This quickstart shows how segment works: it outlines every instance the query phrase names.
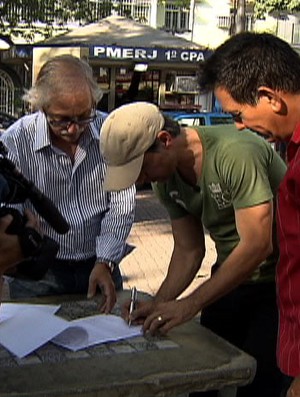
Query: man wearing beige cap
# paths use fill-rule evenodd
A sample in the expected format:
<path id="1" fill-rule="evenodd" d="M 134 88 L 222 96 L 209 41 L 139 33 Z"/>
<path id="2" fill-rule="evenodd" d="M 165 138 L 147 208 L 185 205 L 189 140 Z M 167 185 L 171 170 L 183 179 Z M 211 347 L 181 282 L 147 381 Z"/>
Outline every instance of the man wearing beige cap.
<path id="1" fill-rule="evenodd" d="M 275 293 L 274 272 L 277 256 L 272 251 L 273 198 L 287 167 L 267 142 L 250 131 L 241 133 L 233 126 L 182 128 L 174 121 L 164 116 L 155 105 L 143 102 L 137 102 L 118 108 L 109 115 L 103 124 L 100 136 L 100 147 L 108 166 L 104 186 L 107 190 L 122 190 L 134 183 L 153 183 L 153 189 L 170 214 L 174 241 L 174 246 L 167 275 L 152 302 L 140 302 L 131 317 L 132 321 L 143 322 L 143 329 L 152 333 L 158 330 L 165 333 L 175 326 L 189 320 L 201 311 L 201 323 L 256 358 L 258 365 L 254 383 L 238 390 L 238 396 L 274 397 L 279 396 L 279 372 L 276 366 L 275 350 L 277 327 L 277 313 Z M 205 254 L 204 226 L 216 244 L 217 260 L 212 269 L 212 277 L 184 298 L 175 300 L 190 284 L 200 267 Z"/>

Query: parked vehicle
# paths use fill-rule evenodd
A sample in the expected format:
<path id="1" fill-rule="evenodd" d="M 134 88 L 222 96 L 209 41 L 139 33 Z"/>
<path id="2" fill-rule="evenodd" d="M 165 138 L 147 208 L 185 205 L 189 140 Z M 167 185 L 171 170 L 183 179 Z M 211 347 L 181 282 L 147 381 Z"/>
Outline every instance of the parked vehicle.
<path id="1" fill-rule="evenodd" d="M 186 112 L 168 111 L 163 113 L 177 121 L 180 125 L 185 127 L 188 126 L 194 126 L 209 125 L 207 126 L 222 124 L 233 124 L 234 122 L 232 116 L 229 114 L 222 113 L 206 112 L 188 113 Z"/>

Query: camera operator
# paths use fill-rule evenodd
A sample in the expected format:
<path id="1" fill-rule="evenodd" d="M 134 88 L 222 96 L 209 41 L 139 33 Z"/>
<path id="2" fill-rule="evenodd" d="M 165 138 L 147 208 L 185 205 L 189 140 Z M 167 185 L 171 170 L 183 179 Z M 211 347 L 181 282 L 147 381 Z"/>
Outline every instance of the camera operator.
<path id="1" fill-rule="evenodd" d="M 29 201 L 37 213 L 52 227 L 59 233 L 67 233 L 69 226 L 67 222 L 51 200 L 38 189 L 33 182 L 29 180 L 20 172 L 12 161 L 7 158 L 8 152 L 2 142 L 0 142 L 0 216 L 2 236 L 4 240 L 1 248 L 4 256 L 0 262 L 0 278 L 7 267 L 16 265 L 14 269 L 9 269 L 9 273 L 4 273 L 18 278 L 36 280 L 42 279 L 48 269 L 50 262 L 56 258 L 59 247 L 58 243 L 48 236 L 41 233 L 40 230 L 39 218 L 32 213 L 29 208 L 24 207 L 22 212 L 19 210 L 26 201 Z M 19 209 L 13 207 L 12 205 L 18 205 Z"/>
<path id="2" fill-rule="evenodd" d="M 17 235 L 11 235 L 6 233 L 7 228 L 13 219 L 11 215 L 8 215 L 0 219 L 0 250 L 1 254 L 0 259 L 0 273 L 1 275 L 10 267 L 21 261 L 23 258 L 21 247 Z"/>
<path id="3" fill-rule="evenodd" d="M 16 233 L 12 233 L 9 229 L 13 224 L 13 215 L 9 214 L 4 216 L 0 216 L 0 302 L 2 294 L 3 275 L 8 271 L 14 273 L 16 269 L 12 269 L 13 267 L 22 261 L 28 256 L 22 247 L 22 243 L 20 240 L 20 236 Z M 25 223 L 24 227 L 38 233 L 38 220 L 29 209 L 25 209 L 24 214 Z M 7 196 L 10 192 L 10 188 L 7 179 L 0 172 L 0 202 L 3 206 Z M 3 210 L 2 206 L 1 210 Z"/>
<path id="4" fill-rule="evenodd" d="M 11 234 L 7 233 L 7 229 L 11 224 L 13 220 L 12 215 L 7 215 L 0 218 L 0 301 L 1 299 L 1 292 L 3 280 L 2 277 L 5 273 L 20 262 L 25 259 L 19 239 L 19 237 L 15 234 Z M 27 221 L 25 227 L 37 229 L 37 219 L 30 210 L 26 209 L 25 214 Z"/>

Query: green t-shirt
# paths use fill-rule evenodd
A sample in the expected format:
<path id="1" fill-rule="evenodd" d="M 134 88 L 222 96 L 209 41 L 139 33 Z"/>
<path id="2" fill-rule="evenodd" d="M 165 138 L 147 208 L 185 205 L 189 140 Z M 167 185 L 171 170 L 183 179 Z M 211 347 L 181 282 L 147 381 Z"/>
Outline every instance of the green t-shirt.
<path id="1" fill-rule="evenodd" d="M 220 265 L 228 256 L 240 241 L 235 222 L 235 210 L 255 206 L 272 199 L 286 171 L 286 167 L 282 159 L 275 153 L 270 144 L 260 137 L 250 131 L 239 131 L 233 126 L 217 126 L 196 128 L 203 146 L 203 156 L 202 173 L 195 189 L 184 182 L 177 172 L 166 183 L 153 183 L 153 189 L 167 210 L 172 220 L 191 214 L 200 220 L 208 231 L 216 246 L 217 256 L 217 261 Z M 252 276 L 252 280 L 265 280 L 274 277 L 274 269 L 277 259 L 277 255 L 271 255 Z"/>

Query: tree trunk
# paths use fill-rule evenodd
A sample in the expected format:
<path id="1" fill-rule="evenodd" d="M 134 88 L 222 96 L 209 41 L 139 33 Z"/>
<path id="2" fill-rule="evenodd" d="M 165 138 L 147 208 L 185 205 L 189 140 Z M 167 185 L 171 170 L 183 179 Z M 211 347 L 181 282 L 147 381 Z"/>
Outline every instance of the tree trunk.
<path id="1" fill-rule="evenodd" d="M 238 0 L 237 3 L 236 22 L 236 33 L 239 33 L 245 31 L 246 25 L 246 17 L 245 13 L 246 5 L 246 0 Z"/>

